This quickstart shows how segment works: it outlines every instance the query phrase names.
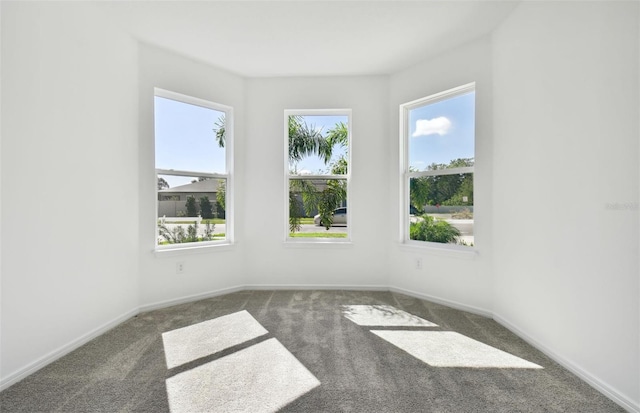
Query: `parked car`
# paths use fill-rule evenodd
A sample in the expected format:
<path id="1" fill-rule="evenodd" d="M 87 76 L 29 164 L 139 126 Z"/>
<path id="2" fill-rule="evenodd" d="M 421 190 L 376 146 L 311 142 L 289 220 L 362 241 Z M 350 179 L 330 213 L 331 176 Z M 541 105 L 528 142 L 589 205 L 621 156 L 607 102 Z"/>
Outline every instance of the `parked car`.
<path id="1" fill-rule="evenodd" d="M 342 207 L 334 210 L 333 213 L 333 222 L 332 226 L 347 226 L 347 207 Z M 320 214 L 314 216 L 314 225 L 321 226 L 320 218 Z"/>

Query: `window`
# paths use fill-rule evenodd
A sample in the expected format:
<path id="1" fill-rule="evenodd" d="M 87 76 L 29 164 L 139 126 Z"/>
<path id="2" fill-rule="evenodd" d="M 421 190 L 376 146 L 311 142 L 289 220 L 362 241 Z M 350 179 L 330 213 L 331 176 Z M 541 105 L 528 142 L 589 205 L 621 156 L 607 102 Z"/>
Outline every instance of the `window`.
<path id="1" fill-rule="evenodd" d="M 158 249 L 173 248 L 184 246 L 230 243 L 233 239 L 232 216 L 232 157 L 233 131 L 232 108 L 203 100 L 156 88 L 154 100 L 155 130 L 155 163 L 157 179 L 156 244 Z"/>
<path id="2" fill-rule="evenodd" d="M 475 152 L 475 84 L 473 83 L 401 105 L 402 187 L 402 238 L 405 243 L 438 243 L 451 245 L 474 246 L 474 174 Z"/>
<path id="3" fill-rule="evenodd" d="M 287 193 L 286 226 L 286 239 L 290 241 L 340 242 L 350 240 L 350 220 L 347 206 L 350 169 L 350 110 L 334 110 L 292 111 L 285 111 L 285 171 Z"/>

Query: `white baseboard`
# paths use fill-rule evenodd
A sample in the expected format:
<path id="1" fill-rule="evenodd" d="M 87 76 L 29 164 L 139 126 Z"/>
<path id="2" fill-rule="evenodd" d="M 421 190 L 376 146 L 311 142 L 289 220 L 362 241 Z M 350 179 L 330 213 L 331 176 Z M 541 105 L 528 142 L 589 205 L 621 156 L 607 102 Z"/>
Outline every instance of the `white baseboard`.
<path id="1" fill-rule="evenodd" d="M 390 286 L 387 289 L 392 292 L 400 293 L 406 295 L 425 300 L 444 305 L 449 307 L 468 312 L 489 318 L 493 318 L 493 313 L 488 310 L 473 306 L 466 305 L 458 302 L 438 297 L 412 291 L 397 287 Z"/>
<path id="2" fill-rule="evenodd" d="M 587 372 L 579 366 L 556 353 L 520 329 L 500 315 L 494 313 L 493 319 L 519 337 L 577 376 L 617 404 L 632 413 L 640 413 L 640 404 L 634 402 L 626 396 L 614 389 L 598 378 Z"/>
<path id="3" fill-rule="evenodd" d="M 133 317 L 139 313 L 138 309 L 133 309 L 87 333 L 38 359 L 17 371 L 10 374 L 6 377 L 0 380 L 0 392 L 51 363 L 55 361 L 115 327 L 127 320 Z"/>
<path id="4" fill-rule="evenodd" d="M 197 294 L 180 297 L 179 298 L 162 301 L 150 304 L 143 305 L 139 307 L 139 312 L 146 312 L 176 305 L 188 303 L 200 300 L 218 296 L 246 290 L 245 286 L 237 286 L 211 291 L 204 293 Z"/>
<path id="5" fill-rule="evenodd" d="M 250 284 L 244 286 L 243 290 L 341 290 L 364 291 L 389 291 L 388 286 L 381 286 L 369 285 L 365 286 L 359 285 L 331 285 L 317 284 L 313 285 L 305 284 Z"/>
<path id="6" fill-rule="evenodd" d="M 628 411 L 634 413 L 640 413 L 640 405 L 611 387 L 604 382 L 548 348 L 530 336 L 503 317 L 488 310 L 429 295 L 391 286 L 326 285 L 282 284 L 249 284 L 212 291 L 144 305 L 130 311 L 110 321 L 44 356 L 16 372 L 0 380 L 0 391 L 5 389 L 81 346 L 139 313 L 236 292 L 250 290 L 345 290 L 368 291 L 389 291 L 403 294 L 483 316 L 493 319 L 590 385 L 610 399 Z"/>

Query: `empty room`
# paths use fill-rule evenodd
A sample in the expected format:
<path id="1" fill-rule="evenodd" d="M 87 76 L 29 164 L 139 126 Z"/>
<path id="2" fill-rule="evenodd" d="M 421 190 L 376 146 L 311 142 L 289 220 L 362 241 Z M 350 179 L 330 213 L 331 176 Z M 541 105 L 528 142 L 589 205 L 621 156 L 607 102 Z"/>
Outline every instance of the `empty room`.
<path id="1" fill-rule="evenodd" d="M 13 1 L 0 1 L 0 412 L 640 412 L 640 2 L 634 1 Z"/>

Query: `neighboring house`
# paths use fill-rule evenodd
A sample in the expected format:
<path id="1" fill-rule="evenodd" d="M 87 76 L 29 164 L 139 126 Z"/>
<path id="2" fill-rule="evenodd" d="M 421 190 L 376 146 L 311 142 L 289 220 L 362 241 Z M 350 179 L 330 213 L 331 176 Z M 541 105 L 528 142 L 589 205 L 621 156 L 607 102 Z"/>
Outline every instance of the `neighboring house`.
<path id="1" fill-rule="evenodd" d="M 223 218 L 225 214 L 224 209 L 217 204 L 217 194 L 219 190 L 220 180 L 216 179 L 209 179 L 162 190 L 158 190 L 158 217 L 166 216 L 169 217 L 186 216 L 186 201 L 189 196 L 195 197 L 198 210 L 200 210 L 199 202 L 202 197 L 207 196 L 213 207 L 214 217 Z"/>

